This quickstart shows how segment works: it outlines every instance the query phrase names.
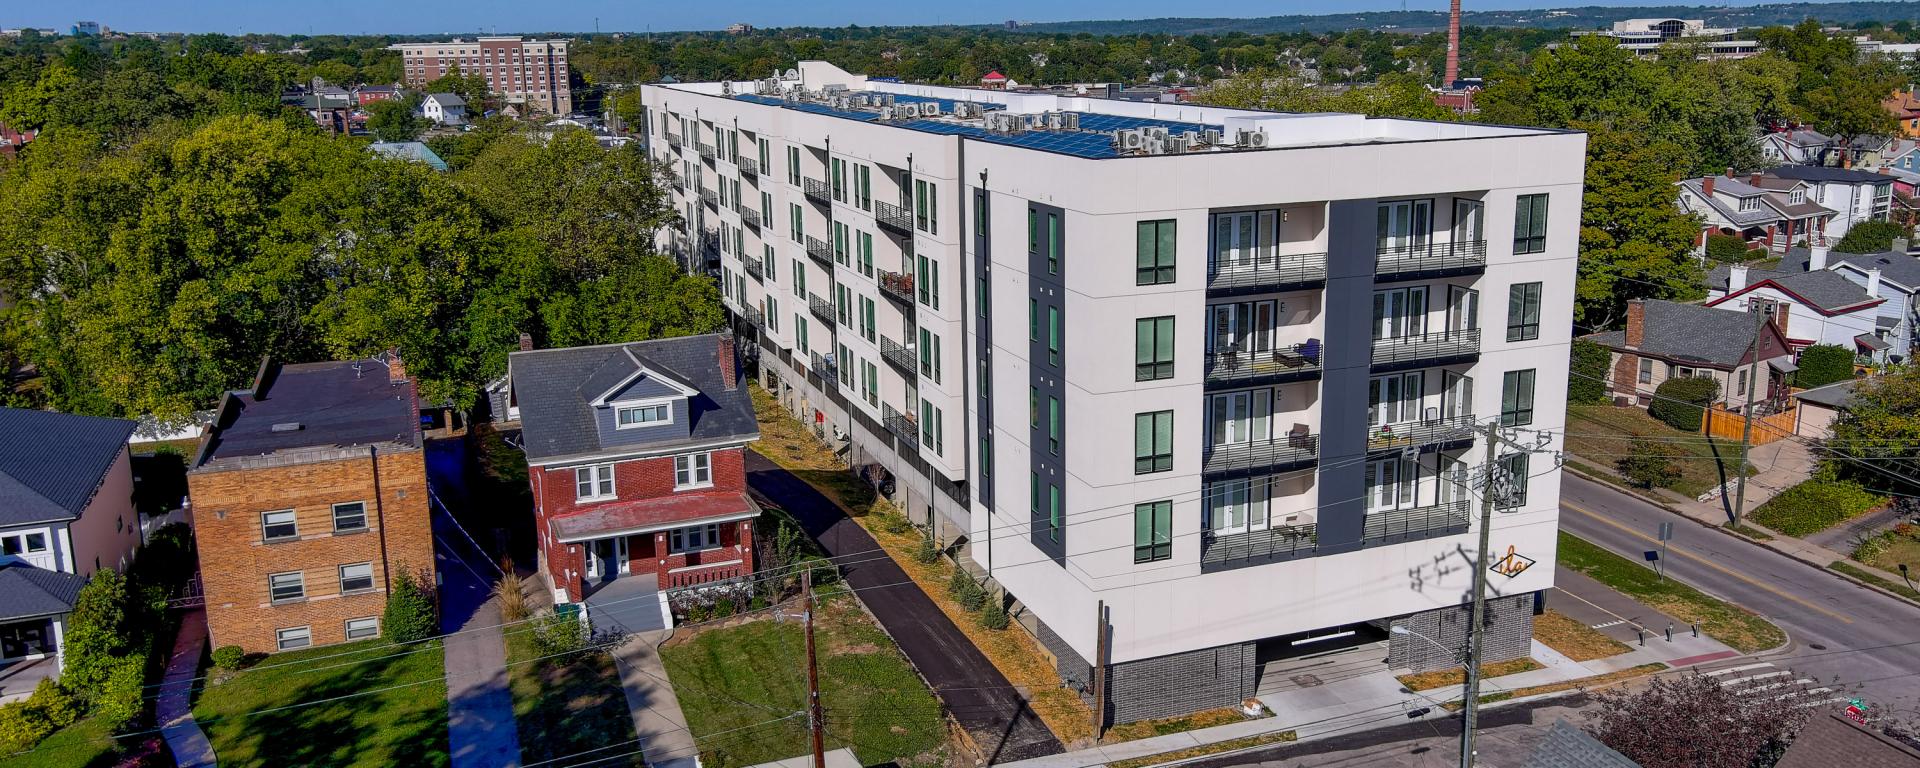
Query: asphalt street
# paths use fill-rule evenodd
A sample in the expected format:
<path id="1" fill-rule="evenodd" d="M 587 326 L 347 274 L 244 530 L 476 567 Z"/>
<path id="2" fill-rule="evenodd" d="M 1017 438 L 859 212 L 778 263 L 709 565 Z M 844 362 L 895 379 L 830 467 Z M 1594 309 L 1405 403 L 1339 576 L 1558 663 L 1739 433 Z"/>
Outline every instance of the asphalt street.
<path id="1" fill-rule="evenodd" d="M 1899 715 L 1920 716 L 1920 608 L 1855 584 L 1829 572 L 1672 513 L 1613 488 L 1569 473 L 1563 479 L 1561 529 L 1639 562 L 1643 552 L 1657 547 L 1655 532 L 1660 521 L 1676 523 L 1665 570 L 1668 576 L 1768 617 L 1789 633 L 1789 645 L 1776 652 L 1764 652 L 1760 657 L 1836 688 L 1868 699 Z"/>

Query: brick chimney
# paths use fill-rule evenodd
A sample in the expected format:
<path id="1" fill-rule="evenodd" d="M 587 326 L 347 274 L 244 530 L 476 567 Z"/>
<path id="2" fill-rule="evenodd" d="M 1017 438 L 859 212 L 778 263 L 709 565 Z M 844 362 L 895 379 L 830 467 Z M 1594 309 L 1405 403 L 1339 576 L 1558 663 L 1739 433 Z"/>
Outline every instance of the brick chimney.
<path id="1" fill-rule="evenodd" d="M 1749 184 L 1752 186 L 1759 186 L 1763 178 L 1763 174 L 1756 172 L 1752 172 L 1749 177 Z"/>
<path id="2" fill-rule="evenodd" d="M 1714 194 L 1716 177 L 1709 175 L 1702 178 L 1702 189 L 1705 196 L 1711 198 Z"/>
<path id="3" fill-rule="evenodd" d="M 409 379 L 402 359 L 396 349 L 389 349 L 386 354 L 386 359 L 390 384 L 397 384 L 404 383 Z"/>
<path id="4" fill-rule="evenodd" d="M 723 384 L 726 390 L 731 391 L 738 388 L 738 372 L 736 358 L 735 342 L 731 335 L 723 334 L 718 337 L 717 352 L 718 366 Z"/>
<path id="5" fill-rule="evenodd" d="M 1452 88 L 1459 75 L 1460 30 L 1461 24 L 1461 5 L 1460 0 L 1453 0 L 1450 4 L 1450 21 L 1448 31 L 1448 43 L 1444 77 L 1441 87 L 1445 89 Z"/>
<path id="6" fill-rule="evenodd" d="M 518 347 L 519 351 L 531 351 L 535 348 L 533 340 L 530 334 L 525 332 L 518 333 Z"/>
<path id="7" fill-rule="evenodd" d="M 1628 303 L 1626 313 L 1626 326 L 1624 334 L 1625 343 L 1628 348 L 1637 350 L 1644 340 L 1645 304 L 1645 299 L 1634 299 Z"/>

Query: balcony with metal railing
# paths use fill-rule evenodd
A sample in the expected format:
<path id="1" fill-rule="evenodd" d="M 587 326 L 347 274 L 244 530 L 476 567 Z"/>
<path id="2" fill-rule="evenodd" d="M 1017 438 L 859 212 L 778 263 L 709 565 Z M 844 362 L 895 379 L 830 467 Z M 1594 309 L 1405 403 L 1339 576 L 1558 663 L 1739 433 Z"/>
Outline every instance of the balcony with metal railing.
<path id="1" fill-rule="evenodd" d="M 1379 248 L 1376 260 L 1376 280 L 1386 281 L 1473 274 L 1485 271 L 1487 247 L 1485 240 L 1476 240 L 1386 247 Z"/>
<path id="2" fill-rule="evenodd" d="M 1231 349 L 1207 353 L 1205 384 L 1238 387 L 1311 380 L 1319 377 L 1322 371 L 1322 346 L 1316 338 L 1300 344 L 1279 346 L 1265 350 L 1240 351 Z"/>
<path id="3" fill-rule="evenodd" d="M 912 235 L 914 224 L 912 214 L 907 208 L 876 200 L 874 204 L 874 214 L 877 222 L 881 227 L 893 230 L 901 234 Z"/>
<path id="4" fill-rule="evenodd" d="M 1470 528 L 1470 503 L 1464 499 L 1418 507 L 1367 512 L 1364 519 L 1363 541 L 1369 545 L 1410 541 L 1464 533 Z"/>
<path id="5" fill-rule="evenodd" d="M 886 429 L 890 432 L 907 447 L 917 450 L 919 443 L 919 430 L 917 421 L 913 416 L 901 413 L 893 409 L 890 405 L 882 403 L 882 422 Z"/>
<path id="6" fill-rule="evenodd" d="M 1443 330 L 1411 335 L 1374 339 L 1371 360 L 1373 370 L 1389 370 L 1464 362 L 1476 359 L 1480 351 L 1481 332 L 1478 328 L 1457 330 Z"/>
<path id="7" fill-rule="evenodd" d="M 1471 415 L 1452 416 L 1370 427 L 1367 446 L 1369 452 L 1395 451 L 1410 448 L 1452 449 L 1471 444 L 1475 437 L 1475 418 Z"/>
<path id="8" fill-rule="evenodd" d="M 805 238 L 806 250 L 808 256 L 828 267 L 832 267 L 834 260 L 831 246 L 827 243 L 816 238 L 809 236 Z"/>
<path id="9" fill-rule="evenodd" d="M 765 330 L 765 319 L 764 314 L 758 307 L 748 306 L 744 308 L 742 315 L 747 322 L 757 329 Z"/>
<path id="10" fill-rule="evenodd" d="M 803 190 L 805 197 L 816 202 L 831 205 L 832 199 L 830 188 L 826 182 L 811 178 L 803 178 Z"/>
<path id="11" fill-rule="evenodd" d="M 671 132 L 665 133 L 667 145 L 677 149 L 683 146 L 682 137 L 678 134 Z"/>
<path id="12" fill-rule="evenodd" d="M 1325 284 L 1327 255 L 1323 253 L 1301 253 L 1303 254 L 1256 255 L 1251 261 L 1244 263 L 1209 263 L 1207 290 L 1210 297 L 1221 297 L 1312 288 Z"/>
<path id="13" fill-rule="evenodd" d="M 706 229 L 700 237 L 699 247 L 709 260 L 718 260 L 721 254 L 719 233 L 717 229 Z"/>
<path id="14" fill-rule="evenodd" d="M 808 304 L 811 314 L 830 325 L 836 322 L 833 303 L 816 295 L 810 295 Z"/>
<path id="15" fill-rule="evenodd" d="M 812 352 L 810 356 L 810 372 L 817 377 L 830 388 L 833 382 L 837 382 L 837 363 L 833 360 L 831 355 L 824 356 L 817 352 Z"/>
<path id="16" fill-rule="evenodd" d="M 1307 523 L 1226 534 L 1203 531 L 1201 541 L 1201 565 L 1203 574 L 1288 560 L 1313 555 L 1317 548 L 1317 531 L 1315 523 Z"/>
<path id="17" fill-rule="evenodd" d="M 701 188 L 698 193 L 701 200 L 708 206 L 718 210 L 720 207 L 717 193 L 713 189 Z"/>
<path id="18" fill-rule="evenodd" d="M 716 153 L 715 148 L 711 145 L 703 143 L 696 143 L 696 153 L 703 158 L 710 161 L 716 159 Z"/>
<path id="19" fill-rule="evenodd" d="M 888 298 L 906 305 L 911 306 L 915 299 L 915 290 L 914 275 L 905 273 L 879 270 L 877 284 L 882 294 Z"/>
<path id="20" fill-rule="evenodd" d="M 759 258 L 748 254 L 743 254 L 740 259 L 746 273 L 750 275 L 756 280 L 764 281 L 764 275 L 762 262 Z"/>
<path id="21" fill-rule="evenodd" d="M 1209 478 L 1242 477 L 1271 474 L 1312 465 L 1318 458 L 1318 436 L 1308 433 L 1301 427 L 1292 432 L 1273 438 L 1208 446 L 1203 459 L 1203 475 Z"/>
<path id="22" fill-rule="evenodd" d="M 762 226 L 762 219 L 760 211 L 750 207 L 742 206 L 736 209 L 744 224 L 757 230 Z"/>
<path id="23" fill-rule="evenodd" d="M 917 377 L 918 371 L 918 363 L 915 350 L 911 347 L 902 345 L 885 336 L 880 336 L 880 348 L 883 359 L 910 378 Z"/>
<path id="24" fill-rule="evenodd" d="M 756 176 L 760 174 L 760 166 L 756 158 L 750 157 L 739 157 L 734 161 L 736 166 L 742 174 Z"/>

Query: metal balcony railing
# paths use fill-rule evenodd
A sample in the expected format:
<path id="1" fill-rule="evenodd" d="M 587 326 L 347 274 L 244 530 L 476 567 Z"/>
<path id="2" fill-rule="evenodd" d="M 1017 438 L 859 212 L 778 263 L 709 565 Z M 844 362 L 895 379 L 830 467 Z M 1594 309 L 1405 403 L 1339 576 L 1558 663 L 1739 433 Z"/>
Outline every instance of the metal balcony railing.
<path id="1" fill-rule="evenodd" d="M 716 209 L 720 207 L 717 194 L 714 190 L 703 188 L 698 193 L 701 200 L 707 205 Z"/>
<path id="2" fill-rule="evenodd" d="M 669 146 L 675 148 L 680 148 L 683 144 L 681 135 L 672 132 L 666 132 L 666 141 Z"/>
<path id="3" fill-rule="evenodd" d="M 743 315 L 747 322 L 757 329 L 765 330 L 765 320 L 764 313 L 756 307 L 749 306 L 744 308 Z"/>
<path id="4" fill-rule="evenodd" d="M 716 152 L 714 146 L 699 142 L 696 146 L 696 151 L 698 155 L 707 160 L 714 160 L 716 157 Z"/>
<path id="5" fill-rule="evenodd" d="M 748 157 L 740 157 L 735 160 L 735 164 L 742 174 L 755 176 L 759 175 L 760 166 L 756 158 Z"/>
<path id="6" fill-rule="evenodd" d="M 1475 357 L 1479 354 L 1481 334 L 1479 329 L 1434 331 L 1415 335 L 1374 339 L 1371 360 L 1374 367 L 1415 363 L 1434 364 L 1444 361 Z"/>
<path id="7" fill-rule="evenodd" d="M 1201 563 L 1203 571 L 1220 570 L 1283 560 L 1310 555 L 1317 549 L 1317 529 L 1313 523 L 1285 526 L 1227 534 L 1217 534 L 1211 531 L 1203 531 L 1201 542 Z"/>
<path id="8" fill-rule="evenodd" d="M 1322 346 L 1317 339 L 1295 345 L 1281 346 L 1266 350 L 1240 351 L 1230 349 L 1207 353 L 1205 383 L 1241 385 L 1309 380 L 1319 376 L 1322 370 Z"/>
<path id="9" fill-rule="evenodd" d="M 877 222 L 881 227 L 891 229 L 903 234 L 913 234 L 913 218 L 911 212 L 904 207 L 880 201 L 874 201 L 874 214 Z"/>
<path id="10" fill-rule="evenodd" d="M 1418 539 L 1463 533 L 1470 528 L 1469 503 L 1465 499 L 1420 507 L 1367 512 L 1364 519 L 1363 538 L 1370 543 Z"/>
<path id="11" fill-rule="evenodd" d="M 755 279 L 764 281 L 763 265 L 761 261 L 758 257 L 742 254 L 741 261 L 745 271 Z"/>
<path id="12" fill-rule="evenodd" d="M 1204 456 L 1203 475 L 1244 475 L 1267 474 L 1314 463 L 1317 459 L 1317 436 L 1301 430 L 1277 437 L 1249 442 L 1223 444 L 1209 446 Z"/>
<path id="13" fill-rule="evenodd" d="M 814 316 L 831 325 L 836 322 L 833 303 L 816 295 L 809 295 L 809 310 Z"/>
<path id="14" fill-rule="evenodd" d="M 882 403 L 882 423 L 895 437 L 911 448 L 917 449 L 919 444 L 919 431 L 917 420 L 912 416 L 900 413 L 887 404 Z"/>
<path id="15" fill-rule="evenodd" d="M 837 363 L 833 360 L 831 355 L 824 356 L 815 352 L 810 354 L 811 360 L 810 371 L 825 383 L 837 382 Z"/>
<path id="16" fill-rule="evenodd" d="M 1411 447 L 1444 446 L 1449 444 L 1472 441 L 1474 437 L 1475 418 L 1470 414 L 1370 427 L 1368 437 L 1368 451 L 1398 450 Z"/>
<path id="17" fill-rule="evenodd" d="M 803 178 L 803 190 L 806 197 L 817 202 L 830 204 L 832 200 L 830 189 L 826 182 L 811 178 Z"/>
<path id="18" fill-rule="evenodd" d="M 834 260 L 831 246 L 827 243 L 816 238 L 809 236 L 805 238 L 807 255 L 830 268 Z"/>
<path id="19" fill-rule="evenodd" d="M 1326 277 L 1326 253 L 1306 253 L 1302 254 L 1256 255 L 1249 263 L 1210 263 L 1207 287 L 1210 293 L 1218 294 L 1246 293 L 1308 287 L 1325 283 Z"/>
<path id="20" fill-rule="evenodd" d="M 760 211 L 754 208 L 742 206 L 737 210 L 744 224 L 755 229 L 759 229 L 762 224 L 762 219 Z"/>
<path id="21" fill-rule="evenodd" d="M 882 356 L 885 361 L 911 378 L 918 376 L 918 364 L 915 350 L 911 347 L 901 345 L 886 337 L 880 336 L 880 347 Z"/>
<path id="22" fill-rule="evenodd" d="M 666 181 L 669 186 L 678 186 L 682 183 L 683 178 L 679 171 L 669 165 L 661 164 L 658 168 L 662 178 Z"/>
<path id="23" fill-rule="evenodd" d="M 877 283 L 883 295 L 894 300 L 910 306 L 915 302 L 915 282 L 912 274 L 879 270 Z"/>
<path id="24" fill-rule="evenodd" d="M 717 259 L 720 254 L 720 239 L 718 230 L 712 229 L 706 229 L 699 239 L 699 246 L 701 251 L 711 259 Z"/>
<path id="25" fill-rule="evenodd" d="M 1391 280 L 1419 276 L 1433 276 L 1470 273 L 1485 270 L 1487 242 L 1479 240 L 1380 248 L 1376 261 L 1376 280 Z"/>

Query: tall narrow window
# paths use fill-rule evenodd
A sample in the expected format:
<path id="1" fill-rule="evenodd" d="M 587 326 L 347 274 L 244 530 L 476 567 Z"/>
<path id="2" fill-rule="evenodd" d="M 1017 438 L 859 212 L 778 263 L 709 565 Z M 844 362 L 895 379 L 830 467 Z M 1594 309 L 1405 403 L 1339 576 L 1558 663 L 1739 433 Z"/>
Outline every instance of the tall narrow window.
<path id="1" fill-rule="evenodd" d="M 1516 199 L 1516 210 L 1513 253 L 1518 254 L 1528 254 L 1544 252 L 1545 248 L 1548 194 L 1519 195 Z"/>
<path id="2" fill-rule="evenodd" d="M 1135 505 L 1134 514 L 1134 562 L 1143 563 L 1169 559 L 1171 555 L 1171 516 L 1172 502 L 1168 500 Z"/>
<path id="3" fill-rule="evenodd" d="M 930 402 L 922 400 L 921 436 L 923 445 L 931 450 L 934 455 L 942 455 L 943 419 L 943 414 L 941 410 L 933 406 Z"/>
<path id="4" fill-rule="evenodd" d="M 941 383 L 941 370 L 940 337 L 925 328 L 920 328 L 920 355 L 921 375 L 930 377 L 933 382 L 937 384 Z"/>
<path id="5" fill-rule="evenodd" d="M 1528 485 L 1529 454 L 1523 453 L 1504 455 L 1499 461 L 1503 470 L 1506 492 L 1498 494 L 1495 499 L 1496 507 L 1504 509 L 1516 508 L 1525 505 Z"/>
<path id="6" fill-rule="evenodd" d="M 1135 445 L 1136 474 L 1143 474 L 1168 471 L 1172 470 L 1172 431 L 1173 411 L 1164 411 L 1136 414 Z"/>
<path id="7" fill-rule="evenodd" d="M 1057 275 L 1060 271 L 1060 267 L 1062 244 L 1062 236 L 1058 214 L 1049 213 L 1046 218 L 1047 227 L 1046 258 L 1049 275 Z"/>
<path id="8" fill-rule="evenodd" d="M 804 243 L 804 221 L 802 208 L 798 203 L 790 205 L 790 232 L 792 240 L 797 243 Z"/>
<path id="9" fill-rule="evenodd" d="M 1063 429 L 1062 422 L 1061 406 L 1058 398 L 1050 396 L 1048 400 L 1049 412 L 1049 446 L 1051 454 L 1059 455 Z"/>
<path id="10" fill-rule="evenodd" d="M 1138 221 L 1136 241 L 1136 285 L 1171 284 L 1175 279 L 1175 244 L 1176 224 L 1175 220 Z"/>
<path id="11" fill-rule="evenodd" d="M 937 235 L 937 188 L 930 182 L 916 179 L 914 183 L 916 192 L 915 199 L 916 226 L 918 230 Z"/>
<path id="12" fill-rule="evenodd" d="M 1136 381 L 1148 381 L 1172 378 L 1174 365 L 1174 316 L 1142 318 L 1136 320 Z"/>
<path id="13" fill-rule="evenodd" d="M 1535 369 L 1527 369 L 1506 372 L 1503 377 L 1501 421 L 1502 426 L 1520 426 L 1531 424 L 1534 416 Z"/>
<path id="14" fill-rule="evenodd" d="M 1542 283 L 1538 282 L 1513 284 L 1510 289 L 1506 340 L 1511 341 L 1533 340 L 1539 338 Z"/>
<path id="15" fill-rule="evenodd" d="M 1058 306 L 1049 306 L 1047 310 L 1048 322 L 1048 351 L 1049 363 L 1056 367 L 1060 365 L 1062 339 L 1061 315 Z"/>
<path id="16" fill-rule="evenodd" d="M 1051 540 L 1057 543 L 1061 540 L 1064 527 L 1064 513 L 1061 488 L 1057 485 L 1049 485 L 1049 524 Z"/>
<path id="17" fill-rule="evenodd" d="M 917 288 L 919 302 L 936 311 L 939 309 L 939 262 L 924 256 L 918 256 L 918 274 L 915 281 Z"/>

